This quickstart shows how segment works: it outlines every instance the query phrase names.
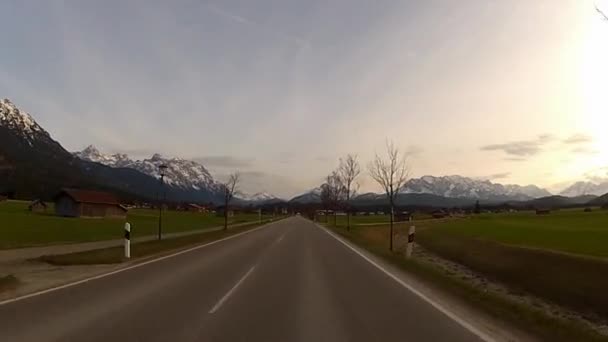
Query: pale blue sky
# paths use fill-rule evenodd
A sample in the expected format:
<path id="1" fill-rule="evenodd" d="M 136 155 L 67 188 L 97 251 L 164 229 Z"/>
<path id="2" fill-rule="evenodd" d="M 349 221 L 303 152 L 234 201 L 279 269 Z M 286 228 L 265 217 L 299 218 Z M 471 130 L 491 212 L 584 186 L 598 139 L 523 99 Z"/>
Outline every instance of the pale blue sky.
<path id="1" fill-rule="evenodd" d="M 247 191 L 267 190 L 286 197 L 317 185 L 344 153 L 357 153 L 364 163 L 390 138 L 404 149 L 415 152 L 411 159 L 413 176 L 455 174 L 552 187 L 563 182 L 581 179 L 608 164 L 608 142 L 597 127 L 608 122 L 602 120 L 600 86 L 605 89 L 608 35 L 590 0 L 513 0 L 423 1 L 371 0 L 75 1 L 5 1 L 0 4 L 0 97 L 7 97 L 29 113 L 69 150 L 78 150 L 92 143 L 105 152 L 125 152 L 139 158 L 155 153 L 203 160 L 217 175 L 237 167 L 244 172 Z M 373 184 L 362 178 L 363 190 L 374 190 Z M 567 140 L 578 134 L 590 138 L 579 142 Z"/>

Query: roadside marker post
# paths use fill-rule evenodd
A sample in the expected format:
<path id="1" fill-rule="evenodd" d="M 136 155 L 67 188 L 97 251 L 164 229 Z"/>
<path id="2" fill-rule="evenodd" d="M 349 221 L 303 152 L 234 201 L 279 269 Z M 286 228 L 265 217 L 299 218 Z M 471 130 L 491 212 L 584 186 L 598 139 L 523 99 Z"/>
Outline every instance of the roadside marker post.
<path id="1" fill-rule="evenodd" d="M 130 250 L 130 234 L 131 228 L 130 223 L 126 222 L 124 226 L 124 239 L 125 237 L 124 244 L 124 252 L 125 258 L 129 259 L 131 257 Z"/>
<path id="2" fill-rule="evenodd" d="M 409 229 L 408 236 L 408 241 L 406 249 L 406 258 L 411 258 L 412 252 L 413 252 L 413 248 L 415 237 L 415 231 L 416 229 L 414 225 L 411 225 Z M 410 217 L 410 222 L 412 222 L 412 220 Z"/>

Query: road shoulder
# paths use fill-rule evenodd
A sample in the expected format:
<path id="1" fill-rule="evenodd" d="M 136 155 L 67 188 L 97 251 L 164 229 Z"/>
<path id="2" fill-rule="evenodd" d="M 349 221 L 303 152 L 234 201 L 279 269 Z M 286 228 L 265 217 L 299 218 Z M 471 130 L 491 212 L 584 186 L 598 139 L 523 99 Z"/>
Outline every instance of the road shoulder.
<path id="1" fill-rule="evenodd" d="M 441 290 L 436 286 L 410 273 L 352 242 L 321 225 L 315 223 L 316 226 L 351 249 L 354 253 L 363 258 L 390 276 L 396 281 L 405 284 L 409 291 L 428 301 L 440 311 L 447 315 L 486 341 L 538 341 L 534 337 L 513 326 L 484 313 L 473 307 L 464 300 Z"/>

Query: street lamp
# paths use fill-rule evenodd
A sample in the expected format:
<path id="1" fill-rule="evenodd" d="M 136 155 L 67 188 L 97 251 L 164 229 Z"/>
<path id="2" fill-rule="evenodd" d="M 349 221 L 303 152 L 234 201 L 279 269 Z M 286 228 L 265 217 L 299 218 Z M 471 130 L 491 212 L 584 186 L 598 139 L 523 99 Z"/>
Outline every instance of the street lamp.
<path id="1" fill-rule="evenodd" d="M 164 191 L 164 177 L 166 173 L 167 166 L 163 164 L 162 164 L 158 166 L 160 178 L 160 189 L 158 194 L 159 206 L 159 211 L 158 232 L 158 240 L 162 240 L 162 210 L 163 204 L 166 199 L 166 191 Z M 163 199 L 165 200 L 161 200 L 161 192 L 163 192 Z"/>

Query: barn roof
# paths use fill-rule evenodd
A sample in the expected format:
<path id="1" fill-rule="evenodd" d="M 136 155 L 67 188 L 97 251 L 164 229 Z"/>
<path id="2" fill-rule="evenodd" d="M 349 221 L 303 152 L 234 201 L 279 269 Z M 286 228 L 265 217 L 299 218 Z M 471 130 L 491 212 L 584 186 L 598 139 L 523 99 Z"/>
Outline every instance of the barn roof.
<path id="1" fill-rule="evenodd" d="M 105 192 L 89 190 L 75 189 L 63 189 L 55 198 L 59 197 L 63 195 L 67 195 L 75 201 L 81 203 L 105 204 L 112 205 L 120 205 L 119 201 L 113 194 Z"/>

